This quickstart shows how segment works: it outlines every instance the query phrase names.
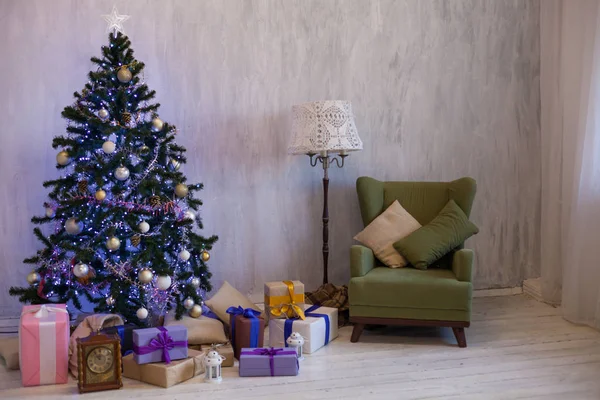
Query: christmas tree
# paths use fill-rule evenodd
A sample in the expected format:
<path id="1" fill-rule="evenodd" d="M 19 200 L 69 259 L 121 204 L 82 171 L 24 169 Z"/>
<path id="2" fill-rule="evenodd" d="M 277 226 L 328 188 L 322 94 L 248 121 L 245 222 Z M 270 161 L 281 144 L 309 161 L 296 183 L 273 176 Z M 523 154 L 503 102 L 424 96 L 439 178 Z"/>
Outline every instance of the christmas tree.
<path id="1" fill-rule="evenodd" d="M 194 232 L 194 226 L 203 229 L 197 211 L 203 203 L 193 195 L 202 188 L 202 184 L 188 184 L 179 167 L 186 162 L 185 148 L 175 143 L 176 127 L 160 120 L 157 114 L 160 104 L 151 102 L 155 95 L 143 81 L 144 64 L 134 58 L 129 39 L 123 33 L 109 33 L 109 46 L 102 46 L 102 57 L 90 59 L 99 68 L 89 73 L 89 81 L 81 92 L 74 93 L 75 102 L 63 110 L 62 115 L 67 121 L 67 134 L 53 138 L 52 147 L 59 150 L 57 157 L 57 167 L 63 174 L 57 179 L 45 182 L 44 187 L 51 188 L 44 216 L 31 218 L 35 224 L 51 224 L 52 232 L 46 236 L 38 226 L 33 231 L 44 246 L 36 255 L 23 261 L 37 266 L 28 276 L 29 287 L 12 287 L 9 292 L 23 302 L 35 304 L 72 302 L 76 308 L 81 309 L 81 295 L 95 306 L 95 312 L 119 313 L 128 321 L 144 327 L 168 310 L 174 310 L 178 319 L 188 310 L 194 318 L 200 315 L 204 294 L 211 289 L 207 264 L 216 236 L 204 237 Z"/>

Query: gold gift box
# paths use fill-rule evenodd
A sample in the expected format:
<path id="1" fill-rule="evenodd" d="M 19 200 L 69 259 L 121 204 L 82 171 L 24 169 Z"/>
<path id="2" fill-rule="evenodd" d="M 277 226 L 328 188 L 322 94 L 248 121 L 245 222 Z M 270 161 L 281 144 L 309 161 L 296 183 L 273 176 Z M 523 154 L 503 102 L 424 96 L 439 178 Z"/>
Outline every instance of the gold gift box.
<path id="1" fill-rule="evenodd" d="M 288 308 L 287 311 L 279 316 L 272 316 L 271 309 L 276 309 L 283 304 L 289 305 L 292 304 L 297 305 L 299 309 L 304 310 L 305 300 L 304 284 L 297 280 L 292 281 L 278 281 L 265 283 L 264 288 L 264 300 L 265 312 L 264 314 L 267 321 L 271 318 L 292 318 L 297 316 L 292 308 Z M 290 287 L 292 288 L 293 294 L 293 298 L 290 298 Z"/>
<path id="2" fill-rule="evenodd" d="M 164 363 L 151 363 L 139 365 L 133 360 L 133 353 L 122 358 L 123 372 L 123 376 L 129 378 L 165 388 L 167 388 L 190 379 L 206 372 L 203 364 L 204 352 L 188 349 L 188 359 L 175 360 L 168 364 Z"/>

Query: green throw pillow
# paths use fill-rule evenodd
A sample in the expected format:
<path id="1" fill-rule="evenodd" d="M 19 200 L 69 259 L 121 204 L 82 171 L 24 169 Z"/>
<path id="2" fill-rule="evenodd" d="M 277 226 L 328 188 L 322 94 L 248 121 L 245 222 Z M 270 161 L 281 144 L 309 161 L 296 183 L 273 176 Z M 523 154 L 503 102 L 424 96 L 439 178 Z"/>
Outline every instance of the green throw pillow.
<path id="1" fill-rule="evenodd" d="M 464 242 L 465 240 L 479 231 L 477 227 L 470 221 L 460 207 L 456 204 L 454 200 L 450 200 L 440 212 L 429 224 L 425 225 L 404 238 L 394 243 L 394 248 L 407 259 L 408 262 L 417 268 L 425 270 L 430 265 Z"/>

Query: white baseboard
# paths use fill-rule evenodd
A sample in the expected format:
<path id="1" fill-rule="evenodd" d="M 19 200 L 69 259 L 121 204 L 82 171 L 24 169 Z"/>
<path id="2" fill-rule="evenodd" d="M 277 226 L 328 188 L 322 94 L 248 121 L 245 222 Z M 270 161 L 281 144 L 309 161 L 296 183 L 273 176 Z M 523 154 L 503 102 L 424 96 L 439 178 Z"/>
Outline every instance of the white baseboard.
<path id="1" fill-rule="evenodd" d="M 533 279 L 528 279 L 523 282 L 523 292 L 538 301 L 543 302 L 543 299 L 541 287 L 541 278 L 535 278 Z"/>
<path id="2" fill-rule="evenodd" d="M 473 291 L 473 298 L 486 297 L 509 296 L 523 294 L 523 287 L 518 286 L 510 288 L 486 289 L 482 289 Z"/>

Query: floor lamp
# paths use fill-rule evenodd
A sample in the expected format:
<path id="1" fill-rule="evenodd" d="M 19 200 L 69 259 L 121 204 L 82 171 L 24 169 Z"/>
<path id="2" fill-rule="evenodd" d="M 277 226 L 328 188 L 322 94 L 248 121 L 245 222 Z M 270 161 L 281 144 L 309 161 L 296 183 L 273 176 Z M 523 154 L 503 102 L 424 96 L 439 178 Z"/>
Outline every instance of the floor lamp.
<path id="1" fill-rule="evenodd" d="M 313 102 L 292 106 L 293 119 L 292 130 L 292 141 L 288 149 L 291 154 L 302 154 L 310 156 L 310 164 L 314 167 L 321 163 L 323 170 L 323 190 L 324 196 L 322 221 L 323 225 L 323 284 L 328 283 L 328 269 L 329 239 L 328 186 L 329 182 L 328 170 L 331 165 L 335 164 L 341 169 L 344 165 L 344 161 L 350 151 L 362 150 L 362 142 L 358 135 L 350 102 L 346 101 L 334 100 Z"/>

